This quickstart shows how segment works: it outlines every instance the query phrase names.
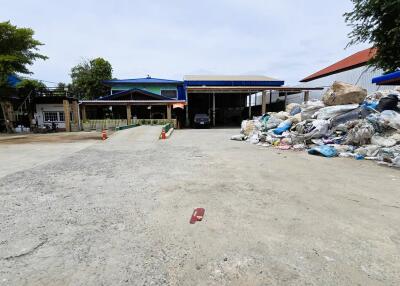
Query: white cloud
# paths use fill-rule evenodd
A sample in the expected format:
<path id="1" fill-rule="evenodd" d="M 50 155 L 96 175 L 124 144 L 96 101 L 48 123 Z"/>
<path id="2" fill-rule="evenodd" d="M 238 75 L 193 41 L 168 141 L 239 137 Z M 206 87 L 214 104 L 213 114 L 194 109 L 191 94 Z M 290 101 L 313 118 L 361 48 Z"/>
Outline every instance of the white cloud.
<path id="1" fill-rule="evenodd" d="M 36 38 L 45 43 L 41 51 L 51 58 L 46 62 L 38 61 L 33 65 L 34 77 L 54 82 L 69 81 L 69 70 L 83 58 L 104 57 L 112 63 L 115 77 L 124 78 L 140 77 L 149 74 L 160 77 L 181 79 L 184 74 L 198 73 L 243 74 L 264 74 L 283 79 L 292 84 L 321 68 L 366 46 L 353 47 L 345 51 L 348 29 L 341 14 L 351 9 L 351 2 L 347 0 L 328 1 L 312 0 L 251 0 L 206 0 L 198 1 L 190 0 L 116 1 L 37 1 L 21 0 L 3 3 L 0 13 L 0 18 L 21 26 L 32 27 L 36 32 Z"/>

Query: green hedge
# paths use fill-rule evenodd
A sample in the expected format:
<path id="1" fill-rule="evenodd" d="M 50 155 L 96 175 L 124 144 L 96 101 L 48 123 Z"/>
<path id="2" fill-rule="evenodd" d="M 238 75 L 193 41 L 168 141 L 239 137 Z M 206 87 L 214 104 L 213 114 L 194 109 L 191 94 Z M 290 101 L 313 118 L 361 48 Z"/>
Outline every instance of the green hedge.
<path id="1" fill-rule="evenodd" d="M 176 119 L 134 119 L 131 121 L 135 124 L 140 125 L 164 125 L 171 124 L 172 127 L 176 127 Z"/>
<path id="2" fill-rule="evenodd" d="M 167 124 L 162 127 L 162 128 L 165 132 L 166 134 L 172 127 L 173 129 L 173 125 L 170 123 Z"/>

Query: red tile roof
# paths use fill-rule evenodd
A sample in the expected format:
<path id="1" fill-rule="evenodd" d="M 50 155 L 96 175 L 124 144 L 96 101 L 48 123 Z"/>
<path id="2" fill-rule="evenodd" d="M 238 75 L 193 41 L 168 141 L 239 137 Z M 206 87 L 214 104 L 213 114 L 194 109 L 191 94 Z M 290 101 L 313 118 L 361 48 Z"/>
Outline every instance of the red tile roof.
<path id="1" fill-rule="evenodd" d="M 375 56 L 376 52 L 376 48 L 369 48 L 364 50 L 363 50 L 354 54 L 327 67 L 301 80 L 300 82 L 306 82 L 323 77 L 333 74 L 361 66 L 365 65 L 369 60 Z"/>

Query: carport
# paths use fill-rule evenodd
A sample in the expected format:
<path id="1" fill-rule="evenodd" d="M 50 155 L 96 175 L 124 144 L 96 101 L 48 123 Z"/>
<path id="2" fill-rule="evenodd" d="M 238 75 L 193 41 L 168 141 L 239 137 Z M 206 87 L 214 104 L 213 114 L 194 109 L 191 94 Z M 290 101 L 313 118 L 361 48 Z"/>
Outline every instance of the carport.
<path id="1" fill-rule="evenodd" d="M 264 76 L 185 76 L 184 82 L 186 91 L 186 126 L 191 126 L 195 114 L 201 113 L 205 113 L 209 115 L 213 126 L 237 126 L 244 119 L 250 118 L 255 115 L 260 115 L 270 111 L 277 111 L 285 109 L 286 97 L 288 94 L 304 92 L 304 99 L 307 100 L 309 95 L 309 90 L 320 90 L 323 88 L 283 87 L 284 81 Z M 261 100 L 261 105 L 254 105 L 254 99 L 256 94 L 260 94 Z"/>

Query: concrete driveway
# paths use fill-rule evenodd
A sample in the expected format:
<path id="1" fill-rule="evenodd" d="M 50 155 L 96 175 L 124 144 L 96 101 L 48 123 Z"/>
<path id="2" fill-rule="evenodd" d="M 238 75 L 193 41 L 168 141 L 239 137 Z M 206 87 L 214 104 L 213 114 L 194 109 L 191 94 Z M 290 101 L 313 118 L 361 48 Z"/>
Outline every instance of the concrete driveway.
<path id="1" fill-rule="evenodd" d="M 160 127 L 141 127 L 119 132 L 105 142 L 96 142 L 65 157 L 46 162 L 39 168 L 28 168 L 0 177 L 0 285 L 400 285 L 400 171 L 378 166 L 371 162 L 337 158 L 327 159 L 289 151 L 280 151 L 229 140 L 230 135 L 237 133 L 235 129 L 177 130 L 169 140 L 158 140 Z M 204 207 L 206 211 L 204 220 L 193 225 L 188 222 L 195 207 Z"/>

